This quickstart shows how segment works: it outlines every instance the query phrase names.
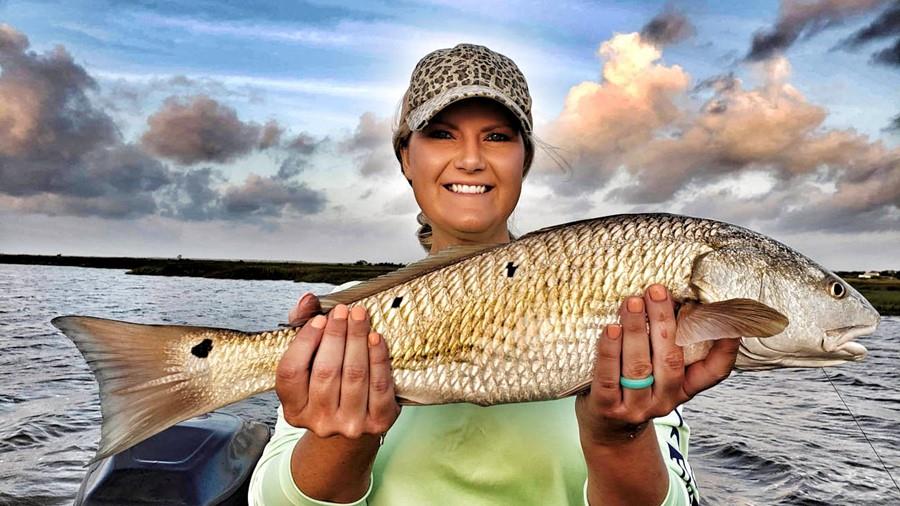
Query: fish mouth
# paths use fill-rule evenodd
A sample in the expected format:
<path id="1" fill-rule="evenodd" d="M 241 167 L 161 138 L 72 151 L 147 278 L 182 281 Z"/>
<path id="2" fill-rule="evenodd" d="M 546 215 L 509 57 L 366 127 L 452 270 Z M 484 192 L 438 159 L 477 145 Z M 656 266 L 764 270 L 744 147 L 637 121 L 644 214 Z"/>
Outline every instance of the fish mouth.
<path id="1" fill-rule="evenodd" d="M 739 369 L 751 371 L 790 367 L 806 368 L 835 366 L 849 362 L 855 362 L 862 361 L 867 355 L 867 349 L 861 344 L 854 342 L 847 342 L 837 347 L 832 351 L 791 356 L 783 354 L 768 356 L 761 354 L 759 350 L 753 351 L 742 343 L 736 361 L 736 365 Z M 770 351 L 775 351 L 767 348 Z"/>
<path id="2" fill-rule="evenodd" d="M 851 342 L 856 338 L 874 333 L 877 328 L 877 324 L 861 325 L 849 326 L 832 329 L 825 331 L 826 339 L 823 340 L 822 347 L 826 352 L 843 351 L 851 349 L 862 348 L 863 353 L 865 353 L 865 348 L 857 343 Z"/>

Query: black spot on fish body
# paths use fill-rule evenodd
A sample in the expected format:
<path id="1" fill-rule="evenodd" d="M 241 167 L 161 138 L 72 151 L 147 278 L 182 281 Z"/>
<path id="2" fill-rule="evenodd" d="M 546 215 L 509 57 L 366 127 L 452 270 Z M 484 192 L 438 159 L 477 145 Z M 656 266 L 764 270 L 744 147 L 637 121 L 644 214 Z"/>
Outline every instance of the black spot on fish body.
<path id="1" fill-rule="evenodd" d="M 402 302 L 403 297 L 398 296 L 397 298 L 396 296 L 392 303 L 391 308 L 399 308 L 399 307 Z"/>
<path id="2" fill-rule="evenodd" d="M 507 274 L 507 278 L 511 278 L 515 275 L 514 274 L 518 267 L 512 262 L 508 262 L 506 266 Z"/>
<path id="3" fill-rule="evenodd" d="M 212 340 L 207 337 L 198 344 L 191 348 L 191 353 L 195 356 L 199 358 L 206 358 L 209 354 L 212 349 L 213 345 Z"/>

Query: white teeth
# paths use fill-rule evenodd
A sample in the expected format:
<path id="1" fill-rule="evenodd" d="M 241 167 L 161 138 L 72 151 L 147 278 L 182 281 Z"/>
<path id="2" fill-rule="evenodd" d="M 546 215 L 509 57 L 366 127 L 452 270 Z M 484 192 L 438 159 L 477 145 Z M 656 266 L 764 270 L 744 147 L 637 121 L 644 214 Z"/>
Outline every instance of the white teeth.
<path id="1" fill-rule="evenodd" d="M 485 193 L 488 188 L 484 185 L 472 185 L 450 184 L 450 190 L 456 193 L 474 194 L 478 194 Z"/>

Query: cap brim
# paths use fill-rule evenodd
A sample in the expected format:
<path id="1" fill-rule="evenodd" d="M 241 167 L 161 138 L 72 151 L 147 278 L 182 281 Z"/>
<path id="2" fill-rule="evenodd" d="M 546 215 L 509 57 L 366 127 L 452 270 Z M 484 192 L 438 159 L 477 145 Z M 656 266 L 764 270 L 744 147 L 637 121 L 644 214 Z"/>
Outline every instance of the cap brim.
<path id="1" fill-rule="evenodd" d="M 515 102 L 507 96 L 493 88 L 481 85 L 466 85 L 451 88 L 433 97 L 408 114 L 407 119 L 407 124 L 411 131 L 418 131 L 423 129 L 436 114 L 451 104 L 464 99 L 479 97 L 493 99 L 511 111 L 521 123 L 521 128 L 530 135 L 532 128 L 527 116 Z"/>

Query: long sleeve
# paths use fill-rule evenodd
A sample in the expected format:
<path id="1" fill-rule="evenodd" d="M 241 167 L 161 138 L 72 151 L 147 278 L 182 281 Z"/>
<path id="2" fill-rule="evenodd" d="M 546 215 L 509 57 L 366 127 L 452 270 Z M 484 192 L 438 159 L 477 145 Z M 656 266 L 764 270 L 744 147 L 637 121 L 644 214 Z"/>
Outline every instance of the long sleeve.
<path id="1" fill-rule="evenodd" d="M 316 500 L 306 496 L 296 485 L 291 474 L 291 460 L 294 447 L 307 430 L 289 425 L 284 418 L 280 403 L 277 410 L 277 418 L 274 432 L 252 474 L 248 495 L 249 506 L 279 506 L 283 505 L 314 506 L 345 504 L 355 506 L 364 505 L 372 490 L 372 479 L 368 490 L 362 498 L 352 503 L 335 503 Z M 360 281 L 352 281 L 335 287 L 331 293 L 356 285 Z"/>
<path id="2" fill-rule="evenodd" d="M 314 500 L 301 492 L 294 482 L 291 472 L 291 458 L 294 447 L 306 430 L 294 427 L 286 422 L 283 416 L 282 407 L 278 406 L 278 417 L 274 433 L 257 464 L 251 479 L 248 496 L 249 505 L 268 506 L 315 506 L 345 504 L 356 506 L 367 505 L 366 501 L 372 490 L 373 479 L 366 494 L 354 503 L 337 503 Z"/>

